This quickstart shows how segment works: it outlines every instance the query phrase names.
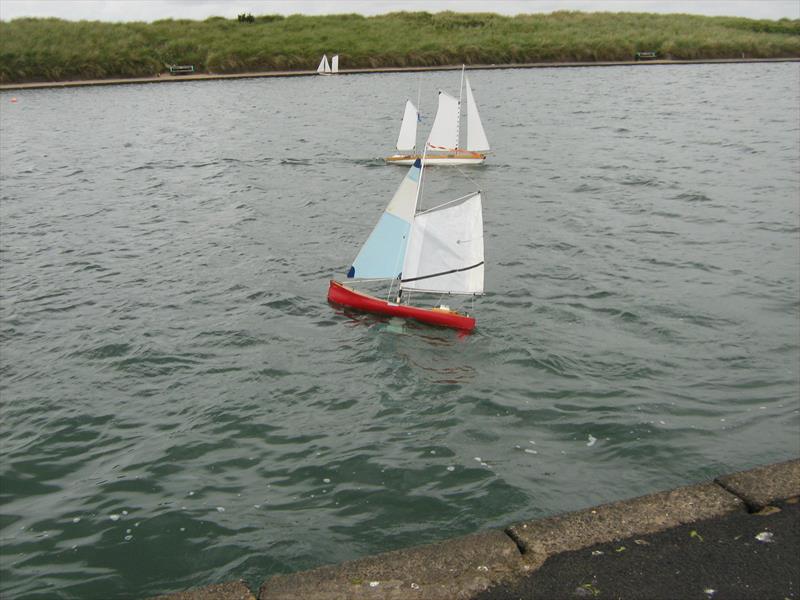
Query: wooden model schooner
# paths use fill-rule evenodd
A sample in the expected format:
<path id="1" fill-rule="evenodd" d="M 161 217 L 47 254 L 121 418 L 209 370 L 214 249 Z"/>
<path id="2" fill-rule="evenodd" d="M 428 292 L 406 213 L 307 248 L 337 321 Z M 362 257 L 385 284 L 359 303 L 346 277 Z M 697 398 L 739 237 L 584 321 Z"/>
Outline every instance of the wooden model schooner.
<path id="1" fill-rule="evenodd" d="M 467 165 L 483 163 L 490 148 L 478 111 L 469 81 L 465 74 L 465 67 L 462 66 L 461 86 L 458 99 L 440 90 L 438 97 L 438 108 L 428 140 L 426 151 L 426 165 Z M 388 164 L 411 165 L 420 157 L 416 152 L 416 144 L 418 115 L 417 108 L 407 100 L 397 144 L 398 153 L 385 159 Z M 464 148 L 459 145 L 461 117 L 461 90 L 466 87 L 466 143 Z"/>

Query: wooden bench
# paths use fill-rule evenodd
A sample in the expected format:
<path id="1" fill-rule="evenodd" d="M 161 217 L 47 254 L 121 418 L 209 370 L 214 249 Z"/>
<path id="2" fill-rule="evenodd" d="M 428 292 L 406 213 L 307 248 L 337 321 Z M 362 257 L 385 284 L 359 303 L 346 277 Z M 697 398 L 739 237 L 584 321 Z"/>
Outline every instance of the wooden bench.
<path id="1" fill-rule="evenodd" d="M 195 69 L 193 65 L 169 65 L 169 71 L 171 75 L 180 75 L 191 74 L 195 72 Z"/>

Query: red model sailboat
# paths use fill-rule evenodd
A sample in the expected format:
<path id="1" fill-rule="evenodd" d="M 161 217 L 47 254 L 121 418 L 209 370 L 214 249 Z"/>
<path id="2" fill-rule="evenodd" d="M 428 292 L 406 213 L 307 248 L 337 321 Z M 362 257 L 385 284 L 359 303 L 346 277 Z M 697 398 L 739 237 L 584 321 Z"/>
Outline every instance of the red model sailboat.
<path id="1" fill-rule="evenodd" d="M 423 211 L 417 211 L 424 158 L 412 166 L 356 258 L 347 275 L 353 283 L 382 280 L 389 282 L 389 291 L 385 299 L 367 294 L 334 280 L 329 283 L 328 300 L 333 303 L 368 312 L 420 321 L 425 323 L 469 331 L 475 327 L 475 319 L 441 304 L 431 309 L 410 305 L 411 296 L 435 294 L 440 297 L 454 295 L 480 296 L 483 292 L 484 270 L 483 235 L 481 193 L 478 191 Z"/>

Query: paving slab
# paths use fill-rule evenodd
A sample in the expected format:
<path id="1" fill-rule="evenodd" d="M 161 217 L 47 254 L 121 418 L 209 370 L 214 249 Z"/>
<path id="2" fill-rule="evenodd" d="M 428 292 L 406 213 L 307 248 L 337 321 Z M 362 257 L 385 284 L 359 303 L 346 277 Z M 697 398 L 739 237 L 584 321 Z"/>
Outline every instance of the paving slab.
<path id="1" fill-rule="evenodd" d="M 398 600 L 466 600 L 521 568 L 521 556 L 515 542 L 500 530 L 491 530 L 485 532 L 438 543 L 385 553 L 365 558 L 303 572 L 271 577 L 264 582 L 259 591 L 259 600 L 359 600 L 363 599 Z"/>
<path id="2" fill-rule="evenodd" d="M 785 502 L 758 513 L 738 511 L 723 516 L 676 527 L 658 533 L 631 537 L 549 557 L 541 568 L 529 575 L 500 584 L 478 594 L 473 600 L 567 600 L 571 599 L 598 600 L 759 600 L 763 599 L 796 600 L 800 597 L 800 556 L 796 553 L 800 543 L 800 503 Z"/>
<path id="3" fill-rule="evenodd" d="M 256 598 L 243 581 L 233 581 L 220 584 L 216 584 L 207 586 L 155 597 L 149 600 L 256 600 Z"/>
<path id="4" fill-rule="evenodd" d="M 717 478 L 716 482 L 727 490 L 743 499 L 752 510 L 758 510 L 776 501 L 784 500 L 788 498 L 800 496 L 800 458 L 784 462 L 765 466 Z"/>
<path id="5" fill-rule="evenodd" d="M 746 510 L 744 502 L 714 483 L 704 483 L 648 495 L 543 519 L 519 523 L 511 526 L 507 531 L 518 543 L 523 552 L 525 560 L 532 568 L 538 567 L 550 556 L 632 536 L 655 533 L 675 526 Z"/>

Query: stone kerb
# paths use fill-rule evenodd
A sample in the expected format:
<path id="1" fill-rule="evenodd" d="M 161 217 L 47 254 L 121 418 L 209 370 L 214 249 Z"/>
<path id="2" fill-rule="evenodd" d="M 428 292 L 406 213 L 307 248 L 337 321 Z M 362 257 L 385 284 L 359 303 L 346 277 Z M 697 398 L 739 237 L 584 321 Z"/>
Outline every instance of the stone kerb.
<path id="1" fill-rule="evenodd" d="M 513 540 L 498 529 L 438 543 L 390 552 L 309 571 L 271 577 L 264 582 L 259 593 L 259 600 L 294 600 L 300 598 L 319 600 L 406 600 L 412 598 L 418 600 L 466 600 L 523 567 L 519 551 Z"/>
<path id="2" fill-rule="evenodd" d="M 152 598 L 149 600 L 256 600 L 256 598 L 243 581 L 233 581 L 220 584 L 211 585 L 200 588 L 191 589 L 183 592 L 177 592 Z"/>
<path id="3" fill-rule="evenodd" d="M 722 487 L 743 499 L 751 510 L 758 510 L 775 501 L 800 496 L 800 459 L 792 460 L 720 477 L 715 480 Z"/>
<path id="4" fill-rule="evenodd" d="M 746 510 L 743 501 L 713 483 L 705 483 L 675 489 L 543 519 L 515 524 L 507 529 L 507 533 L 516 540 L 523 553 L 529 568 L 537 568 L 549 557 L 563 552 L 572 551 L 637 535 L 650 534 L 680 525 Z"/>

